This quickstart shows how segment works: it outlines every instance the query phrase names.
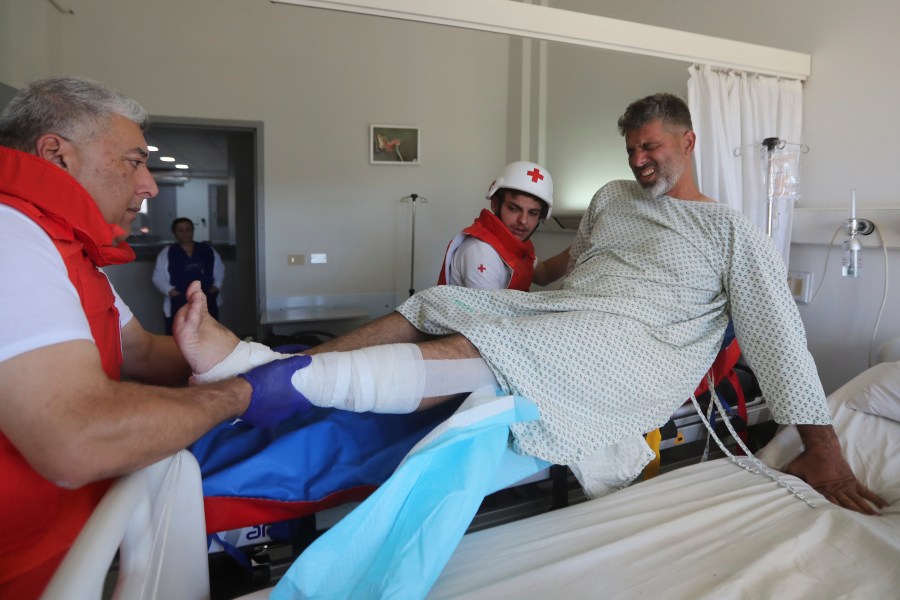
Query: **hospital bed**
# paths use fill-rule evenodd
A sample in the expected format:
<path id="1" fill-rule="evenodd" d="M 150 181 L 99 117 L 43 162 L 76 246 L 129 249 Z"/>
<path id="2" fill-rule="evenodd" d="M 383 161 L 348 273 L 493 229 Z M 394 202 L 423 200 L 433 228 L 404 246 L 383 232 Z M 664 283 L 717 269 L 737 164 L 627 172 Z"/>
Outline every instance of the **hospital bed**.
<path id="1" fill-rule="evenodd" d="M 878 518 L 835 507 L 799 479 L 784 476 L 819 508 L 811 508 L 764 476 L 746 471 L 722 459 L 679 469 L 600 499 L 465 536 L 429 594 L 429 598 L 573 598 L 601 596 L 611 598 L 890 598 L 900 594 L 900 420 L 900 366 L 900 362 L 876 365 L 829 396 L 835 425 L 849 463 L 862 482 L 890 503 Z M 795 428 L 787 427 L 758 455 L 772 467 L 784 468 L 802 449 Z"/>
<path id="2" fill-rule="evenodd" d="M 859 376 L 828 397 L 846 458 L 861 481 L 890 503 L 877 518 L 835 507 L 796 478 L 784 477 L 819 508 L 811 508 L 770 480 L 720 459 L 669 472 L 603 498 L 464 536 L 430 593 L 428 598 L 580 597 L 663 598 L 883 598 L 896 597 L 900 582 L 900 406 L 900 362 L 879 364 Z M 121 558 L 141 568 L 122 567 L 129 587 L 120 597 L 203 598 L 206 555 L 200 516 L 195 513 L 200 499 L 196 467 L 183 452 L 176 469 L 170 460 L 118 481 L 93 517 L 52 582 L 46 598 L 97 598 L 106 568 L 123 534 L 144 540 L 167 540 L 165 552 L 139 551 L 140 560 Z M 802 449 L 795 429 L 788 426 L 758 455 L 769 465 L 781 469 Z M 178 496 L 194 504 L 187 514 L 172 504 Z M 170 520 L 158 508 L 170 506 Z M 164 565 L 188 564 L 183 570 Z M 265 590 L 249 597 L 268 597 Z M 146 498 L 156 498 L 156 509 Z"/>
<path id="3" fill-rule="evenodd" d="M 209 598 L 209 580 L 200 473 L 197 462 L 189 452 L 183 451 L 118 480 L 111 486 L 71 548 L 42 596 L 42 600 L 95 600 L 109 596 L 105 588 L 113 588 L 115 598 L 201 600 Z M 109 568 L 119 554 L 114 569 Z"/>
<path id="4" fill-rule="evenodd" d="M 822 507 L 813 510 L 763 476 L 744 471 L 723 459 L 680 469 L 598 500 L 470 534 L 464 537 L 431 591 L 431 597 L 529 597 L 593 595 L 602 588 L 605 597 L 772 597 L 895 597 L 900 581 L 896 567 L 900 556 L 900 363 L 887 363 L 870 369 L 837 391 L 829 399 L 848 461 L 862 481 L 891 503 L 880 517 L 867 517 L 832 506 L 798 480 L 786 478 Z M 119 598 L 203 598 L 208 592 L 202 501 L 197 468 L 190 454 L 182 453 L 117 482 L 90 520 L 49 587 L 45 598 L 98 598 L 109 565 L 121 540 Z M 795 431 L 787 427 L 759 455 L 776 469 L 788 463 L 800 450 Z"/>

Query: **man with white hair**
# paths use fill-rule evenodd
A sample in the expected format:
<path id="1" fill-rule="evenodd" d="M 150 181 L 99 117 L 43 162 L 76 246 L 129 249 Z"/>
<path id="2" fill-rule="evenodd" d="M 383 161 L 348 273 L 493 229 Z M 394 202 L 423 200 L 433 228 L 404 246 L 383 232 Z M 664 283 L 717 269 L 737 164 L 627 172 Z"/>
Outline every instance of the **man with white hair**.
<path id="1" fill-rule="evenodd" d="M 0 116 L 0 277 L 5 283 L 0 302 L 0 552 L 0 598 L 37 598 L 109 485 L 110 478 L 139 469 L 183 449 L 215 425 L 238 416 L 252 422 L 264 395 L 260 391 L 250 407 L 253 383 L 243 379 L 192 388 L 161 387 L 186 382 L 192 370 L 206 370 L 211 364 L 195 361 L 190 367 L 171 337 L 148 334 L 115 292 L 100 267 L 132 261 L 135 254 L 123 240 L 143 201 L 159 192 L 147 167 L 148 149 L 143 134 L 148 118 L 140 104 L 94 81 L 68 77 L 56 77 L 32 83 L 17 95 Z M 208 315 L 198 281 L 188 289 L 188 307 L 176 316 L 175 335 L 192 318 L 191 331 L 196 332 Z M 193 332 L 191 342 L 203 341 Z"/>

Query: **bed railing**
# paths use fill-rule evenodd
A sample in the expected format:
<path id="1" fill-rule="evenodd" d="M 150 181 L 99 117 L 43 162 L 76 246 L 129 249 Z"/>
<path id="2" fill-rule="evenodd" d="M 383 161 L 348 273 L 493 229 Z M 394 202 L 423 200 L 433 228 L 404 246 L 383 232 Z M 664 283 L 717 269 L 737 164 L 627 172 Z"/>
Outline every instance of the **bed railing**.
<path id="1" fill-rule="evenodd" d="M 129 599 L 166 599 L 203 600 L 209 598 L 209 575 L 200 471 L 197 462 L 189 452 L 183 451 L 120 479 L 110 488 L 76 540 L 42 596 L 43 600 L 98 600 L 102 597 L 110 567 L 118 549 L 119 562 L 112 572 L 118 574 L 113 598 Z"/>

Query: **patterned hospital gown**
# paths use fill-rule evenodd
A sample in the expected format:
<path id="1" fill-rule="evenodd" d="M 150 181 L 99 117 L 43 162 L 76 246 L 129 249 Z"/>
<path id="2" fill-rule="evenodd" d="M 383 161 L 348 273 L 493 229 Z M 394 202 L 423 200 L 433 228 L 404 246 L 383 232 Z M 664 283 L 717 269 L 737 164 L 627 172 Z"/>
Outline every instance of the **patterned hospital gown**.
<path id="1" fill-rule="evenodd" d="M 508 290 L 477 290 L 445 285 L 420 291 L 397 309 L 418 329 L 431 334 L 461 333 L 476 346 L 506 392 L 534 399 L 541 411 L 540 421 L 512 425 L 517 450 L 559 464 L 574 464 L 618 443 L 661 426 L 693 392 L 717 354 L 730 314 L 744 355 L 753 368 L 777 423 L 830 424 L 830 415 L 798 312 L 787 286 L 784 265 L 769 239 L 741 214 L 722 204 L 650 197 L 636 182 L 614 181 L 599 189 L 582 221 L 571 250 L 570 271 L 560 290 L 528 293 Z"/>

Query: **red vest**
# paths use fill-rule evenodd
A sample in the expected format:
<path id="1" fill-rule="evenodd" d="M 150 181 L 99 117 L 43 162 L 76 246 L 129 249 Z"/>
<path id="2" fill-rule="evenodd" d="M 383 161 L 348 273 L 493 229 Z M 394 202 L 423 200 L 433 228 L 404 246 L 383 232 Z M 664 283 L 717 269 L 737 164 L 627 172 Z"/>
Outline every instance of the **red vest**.
<path id="1" fill-rule="evenodd" d="M 132 261 L 135 255 L 127 244 L 113 245 L 116 237 L 125 235 L 121 228 L 106 223 L 92 198 L 70 175 L 54 165 L 32 155 L 0 147 L 0 203 L 8 205 L 25 214 L 48 234 L 65 262 L 69 278 L 77 291 L 101 358 L 104 371 L 112 379 L 119 380 L 122 361 L 119 317 L 110 283 L 98 267 Z M 0 433 L 0 591 L 0 597 L 38 597 L 109 485 L 109 481 L 96 482 L 75 490 L 60 488 L 34 471 L 8 439 Z"/>
<path id="2" fill-rule="evenodd" d="M 511 233 L 497 216 L 484 208 L 479 216 L 471 226 L 465 229 L 451 241 L 445 253 L 444 265 L 439 276 L 438 285 L 446 285 L 448 280 L 447 276 L 453 254 L 460 243 L 468 236 L 474 237 L 490 245 L 512 271 L 512 276 L 507 287 L 514 290 L 529 291 L 532 281 L 534 270 L 535 253 L 533 243 L 529 241 L 522 242 Z"/>

